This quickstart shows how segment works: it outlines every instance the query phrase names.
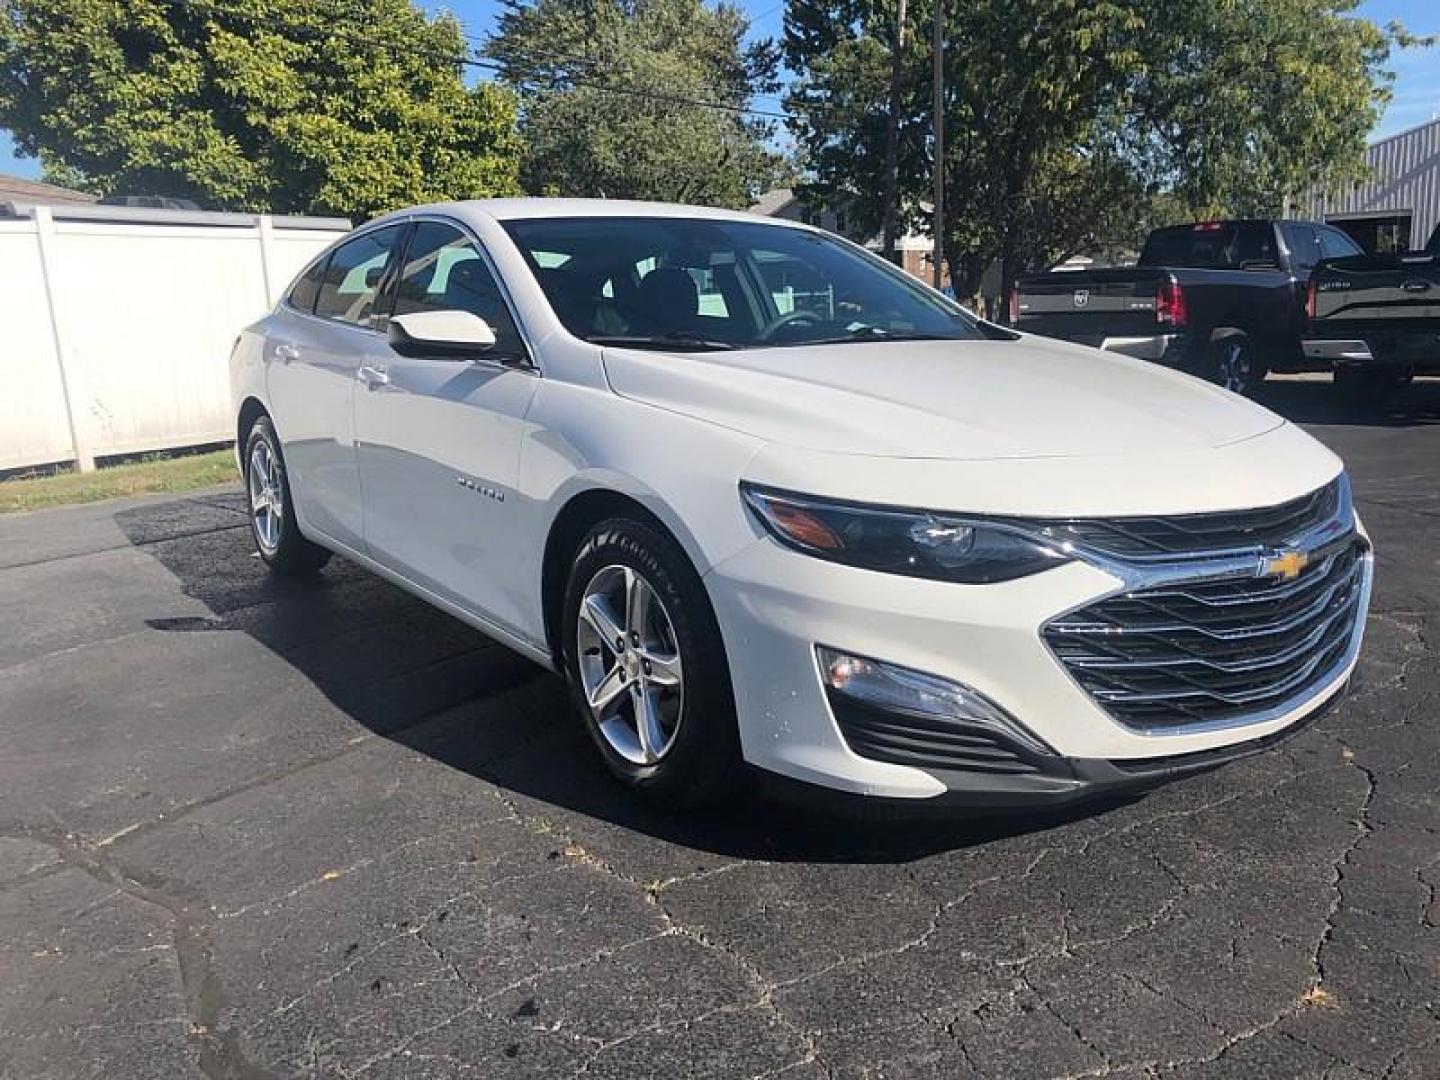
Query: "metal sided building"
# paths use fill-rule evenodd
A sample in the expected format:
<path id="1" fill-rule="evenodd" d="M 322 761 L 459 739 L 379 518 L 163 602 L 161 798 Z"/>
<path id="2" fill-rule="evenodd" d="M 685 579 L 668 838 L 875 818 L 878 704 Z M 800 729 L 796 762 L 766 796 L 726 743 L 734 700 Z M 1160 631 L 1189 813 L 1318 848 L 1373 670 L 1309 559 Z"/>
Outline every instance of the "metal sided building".
<path id="1" fill-rule="evenodd" d="M 1312 219 L 1329 222 L 1344 230 L 1369 252 L 1403 251 L 1423 247 L 1440 221 L 1440 118 L 1378 141 L 1368 148 L 1365 159 L 1372 172 L 1372 181 L 1339 194 L 1312 193 L 1302 205 Z"/>

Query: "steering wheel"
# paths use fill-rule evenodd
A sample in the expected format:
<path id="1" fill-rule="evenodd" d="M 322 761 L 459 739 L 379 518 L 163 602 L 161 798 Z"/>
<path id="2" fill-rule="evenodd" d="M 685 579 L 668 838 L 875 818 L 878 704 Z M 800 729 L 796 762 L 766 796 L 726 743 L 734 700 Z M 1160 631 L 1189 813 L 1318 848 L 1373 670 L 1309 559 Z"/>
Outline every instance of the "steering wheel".
<path id="1" fill-rule="evenodd" d="M 758 340 L 769 341 L 777 331 L 789 325 L 803 323 L 818 326 L 826 321 L 818 313 L 805 309 L 798 309 L 780 315 L 769 322 L 758 334 Z"/>

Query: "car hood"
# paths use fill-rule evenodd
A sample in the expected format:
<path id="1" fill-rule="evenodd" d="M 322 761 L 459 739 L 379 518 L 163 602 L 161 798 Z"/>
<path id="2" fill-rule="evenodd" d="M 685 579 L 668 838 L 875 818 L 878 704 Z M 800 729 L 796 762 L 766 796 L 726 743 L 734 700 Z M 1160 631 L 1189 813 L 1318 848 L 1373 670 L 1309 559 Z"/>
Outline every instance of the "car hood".
<path id="1" fill-rule="evenodd" d="M 1012 341 L 871 342 L 722 352 L 677 354 L 615 349 L 604 350 L 605 372 L 614 391 L 624 397 L 740 431 L 768 442 L 833 453 L 955 460 L 1128 455 L 1220 447 L 1258 436 L 1285 423 L 1280 417 L 1247 400 L 1206 383 L 1144 361 L 1028 335 Z"/>

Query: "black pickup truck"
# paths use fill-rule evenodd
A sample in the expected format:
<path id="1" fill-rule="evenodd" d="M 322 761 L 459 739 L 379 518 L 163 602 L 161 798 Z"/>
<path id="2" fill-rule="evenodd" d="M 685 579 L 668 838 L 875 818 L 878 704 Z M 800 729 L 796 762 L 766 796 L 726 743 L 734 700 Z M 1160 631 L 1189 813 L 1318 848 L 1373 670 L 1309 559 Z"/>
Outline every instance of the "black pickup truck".
<path id="1" fill-rule="evenodd" d="M 1322 260 L 1311 277 L 1307 304 L 1308 326 L 1301 346 L 1308 359 L 1334 368 L 1336 387 L 1358 404 L 1375 404 L 1415 375 L 1440 374 L 1440 229 L 1437 225 L 1424 251 Z"/>
<path id="2" fill-rule="evenodd" d="M 1020 279 L 1010 299 L 1011 324 L 1020 330 L 1121 352 L 1183 369 L 1241 393 L 1252 391 L 1269 371 L 1288 372 L 1330 369 L 1327 363 L 1307 359 L 1299 344 L 1306 325 L 1306 288 L 1312 268 L 1324 257 L 1361 255 L 1361 248 L 1340 230 L 1313 221 L 1231 220 L 1163 228 L 1151 232 L 1134 267 L 1077 271 L 1059 270 Z"/>

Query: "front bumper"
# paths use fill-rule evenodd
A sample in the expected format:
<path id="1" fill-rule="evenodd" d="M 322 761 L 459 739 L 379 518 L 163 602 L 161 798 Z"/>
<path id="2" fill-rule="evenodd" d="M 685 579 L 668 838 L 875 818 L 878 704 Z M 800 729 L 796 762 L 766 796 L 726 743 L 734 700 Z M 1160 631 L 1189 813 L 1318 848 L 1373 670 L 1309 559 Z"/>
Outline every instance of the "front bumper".
<path id="1" fill-rule="evenodd" d="M 931 582 L 864 571 L 805 557 L 764 539 L 713 569 L 706 579 L 728 646 L 744 756 L 754 766 L 789 779 L 852 794 L 941 805 L 1013 808 L 1068 803 L 1116 791 L 1146 788 L 1259 751 L 1287 736 L 1341 693 L 1353 669 L 1366 604 L 1362 599 L 1354 645 L 1340 666 L 1285 709 L 1236 726 L 1192 726 L 1151 733 L 1121 724 L 1082 689 L 1042 639 L 1042 628 L 1056 616 L 1114 594 L 1126 584 L 1117 576 L 1088 563 L 1074 562 L 1034 576 L 1000 584 L 975 586 Z M 1056 752 L 1049 767 L 1019 775 L 998 775 L 981 770 L 923 767 L 863 756 L 852 749 L 822 683 L 815 650 L 817 644 L 921 671 L 964 685 L 991 700 Z"/>
<path id="2" fill-rule="evenodd" d="M 901 816 L 916 813 L 967 811 L 972 813 L 1058 810 L 1138 796 L 1171 782 L 1196 776 L 1271 749 L 1295 737 L 1343 700 L 1348 687 L 1344 685 L 1288 726 L 1269 735 L 1187 754 L 1123 760 L 1087 759 L 1058 759 L 1062 772 L 1044 775 L 998 776 L 964 772 L 932 771 L 946 785 L 942 792 L 926 799 L 881 797 L 871 800 L 886 814 Z M 776 799 L 803 806 L 840 811 L 854 809 L 855 797 L 828 785 L 790 779 L 767 769 L 759 781 Z"/>

